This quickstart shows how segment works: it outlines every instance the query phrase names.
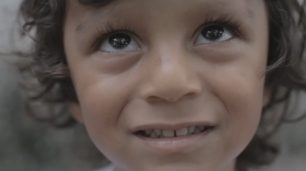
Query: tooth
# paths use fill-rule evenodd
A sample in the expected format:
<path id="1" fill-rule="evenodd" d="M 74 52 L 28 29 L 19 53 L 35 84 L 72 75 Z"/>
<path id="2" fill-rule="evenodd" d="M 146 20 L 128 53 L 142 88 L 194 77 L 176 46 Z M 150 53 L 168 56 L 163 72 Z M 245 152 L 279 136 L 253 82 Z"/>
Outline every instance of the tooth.
<path id="1" fill-rule="evenodd" d="M 184 128 L 176 130 L 176 136 L 184 136 L 188 135 L 188 128 Z"/>
<path id="2" fill-rule="evenodd" d="M 174 137 L 175 133 L 173 130 L 163 130 L 162 132 L 162 136 L 165 137 Z"/>
<path id="3" fill-rule="evenodd" d="M 151 135 L 153 131 L 151 130 L 145 130 L 145 135 L 147 136 L 151 136 Z"/>
<path id="4" fill-rule="evenodd" d="M 194 126 L 192 126 L 188 128 L 188 134 L 193 134 L 195 131 L 196 127 Z"/>
<path id="5" fill-rule="evenodd" d="M 200 132 L 204 132 L 206 128 L 205 126 L 199 126 L 198 128 Z"/>
<path id="6" fill-rule="evenodd" d="M 194 134 L 197 134 L 202 132 L 202 128 L 200 127 L 196 127 L 195 132 L 194 130 Z"/>
<path id="7" fill-rule="evenodd" d="M 153 138 L 157 138 L 161 136 L 161 130 L 153 130 L 151 134 L 151 135 Z"/>

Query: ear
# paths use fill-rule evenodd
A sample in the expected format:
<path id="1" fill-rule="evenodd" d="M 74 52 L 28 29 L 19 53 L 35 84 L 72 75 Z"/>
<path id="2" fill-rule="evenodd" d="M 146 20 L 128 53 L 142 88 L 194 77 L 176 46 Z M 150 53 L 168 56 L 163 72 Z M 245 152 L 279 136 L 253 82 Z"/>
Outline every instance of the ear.
<path id="1" fill-rule="evenodd" d="M 83 123 L 83 119 L 81 109 L 79 104 L 75 103 L 70 103 L 69 106 L 69 110 L 72 115 L 74 119 L 80 123 Z"/>

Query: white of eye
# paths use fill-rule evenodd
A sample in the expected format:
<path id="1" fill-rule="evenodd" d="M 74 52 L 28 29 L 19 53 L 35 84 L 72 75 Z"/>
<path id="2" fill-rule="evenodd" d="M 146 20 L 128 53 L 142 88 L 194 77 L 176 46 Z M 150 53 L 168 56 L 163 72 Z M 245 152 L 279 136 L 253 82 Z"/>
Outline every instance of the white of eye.
<path id="1" fill-rule="evenodd" d="M 100 51 L 110 53 L 115 53 L 132 52 L 137 50 L 140 48 L 138 44 L 131 34 L 124 32 L 120 32 L 116 33 L 113 33 L 110 35 L 106 37 L 107 38 L 103 40 L 99 49 Z"/>
<path id="2" fill-rule="evenodd" d="M 216 24 L 214 25 L 210 25 L 203 28 L 200 33 L 197 39 L 196 40 L 195 44 L 205 44 L 221 42 L 226 41 L 230 39 L 234 36 L 232 32 L 224 26 L 220 24 Z"/>

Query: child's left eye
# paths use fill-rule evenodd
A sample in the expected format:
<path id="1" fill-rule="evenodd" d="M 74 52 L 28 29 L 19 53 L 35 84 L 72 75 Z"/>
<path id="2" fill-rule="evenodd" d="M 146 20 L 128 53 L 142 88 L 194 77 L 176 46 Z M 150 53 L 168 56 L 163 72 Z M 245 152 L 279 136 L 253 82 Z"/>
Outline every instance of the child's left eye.
<path id="1" fill-rule="evenodd" d="M 195 44 L 206 44 L 219 42 L 226 41 L 232 38 L 233 37 L 233 33 L 227 28 L 224 25 L 220 24 L 213 24 L 211 25 L 205 26 L 201 31 L 199 35 L 196 40 Z"/>
<path id="2" fill-rule="evenodd" d="M 114 53 L 129 52 L 134 51 L 139 49 L 139 46 L 134 37 L 130 33 L 126 32 L 114 32 L 116 33 L 112 33 L 105 38 L 102 42 L 100 47 L 99 48 L 100 51 L 110 53 Z"/>

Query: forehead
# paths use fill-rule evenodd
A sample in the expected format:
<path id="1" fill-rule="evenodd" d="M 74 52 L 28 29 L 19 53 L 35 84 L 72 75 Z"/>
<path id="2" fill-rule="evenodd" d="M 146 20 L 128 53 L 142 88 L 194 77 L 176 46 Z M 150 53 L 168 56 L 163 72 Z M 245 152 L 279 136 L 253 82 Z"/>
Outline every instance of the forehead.
<path id="1" fill-rule="evenodd" d="M 232 11 L 240 11 L 245 13 L 249 16 L 253 16 L 254 10 L 259 4 L 263 4 L 265 0 L 187 0 L 153 0 L 155 1 L 149 0 L 68 0 L 68 7 L 78 7 L 78 9 L 83 11 L 103 9 L 105 10 L 110 9 L 114 11 L 119 8 L 121 12 L 125 12 L 121 8 L 129 10 L 134 7 L 136 8 L 132 10 L 148 12 L 147 9 L 151 9 L 158 10 L 163 8 L 167 8 L 171 10 L 172 5 L 177 6 L 182 5 L 180 6 L 186 9 L 193 7 L 200 7 L 204 10 L 227 10 L 236 9 Z M 70 9 L 76 9 L 74 8 L 67 8 Z M 128 7 L 130 8 L 123 8 Z"/>
<path id="2" fill-rule="evenodd" d="M 113 2 L 117 1 L 121 1 L 132 2 L 136 0 L 73 0 L 71 1 L 76 1 L 81 4 L 84 5 L 102 6 L 104 6 Z M 223 0 L 201 0 L 199 1 L 206 2 L 211 2 L 222 3 L 222 1 Z M 256 3 L 262 0 L 242 0 L 248 3 Z M 190 0 L 188 1 L 184 1 L 182 2 L 191 3 L 195 2 L 195 0 Z M 148 0 L 141 0 L 140 2 L 149 3 L 151 2 Z M 235 4 L 235 0 L 228 1 L 224 0 L 223 1 L 224 2 L 234 2 Z M 173 0 L 174 3 L 180 3 L 179 0 Z M 169 0 L 162 0 L 162 2 L 171 1 Z M 160 0 L 156 0 L 154 1 L 150 1 L 152 2 L 157 2 Z"/>
<path id="3" fill-rule="evenodd" d="M 200 14 L 204 17 L 209 16 L 213 18 L 213 14 L 221 15 L 219 14 L 226 15 L 235 16 L 245 20 L 250 18 L 250 23 L 255 18 L 256 14 L 262 12 L 265 5 L 264 0 L 68 0 L 67 6 L 66 21 L 71 19 L 78 23 L 77 30 L 82 30 L 83 26 L 87 27 L 93 24 L 97 21 L 105 20 L 106 22 L 110 19 L 125 20 L 131 17 L 135 20 L 150 20 L 152 16 L 157 15 L 162 20 L 161 14 L 166 14 L 163 16 L 173 16 L 177 18 L 186 18 Z"/>

